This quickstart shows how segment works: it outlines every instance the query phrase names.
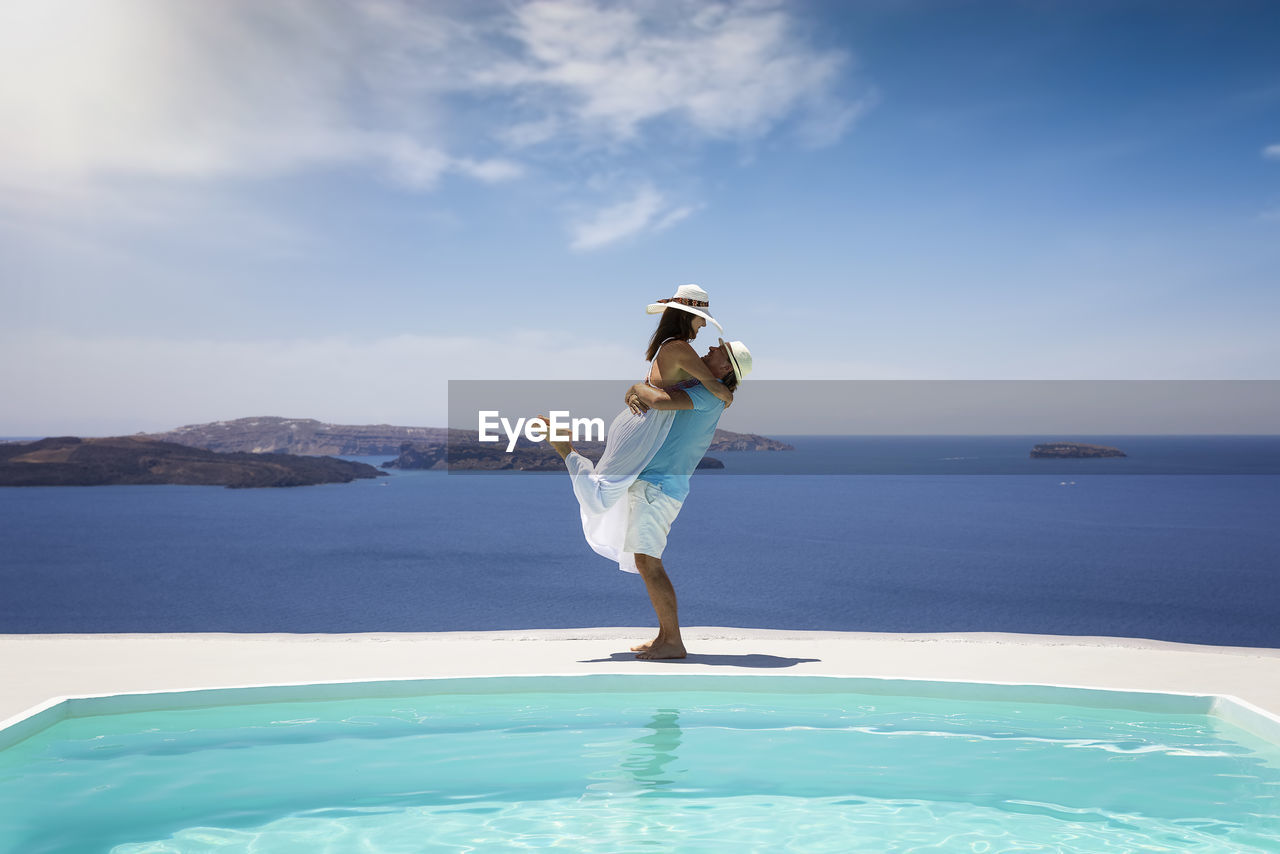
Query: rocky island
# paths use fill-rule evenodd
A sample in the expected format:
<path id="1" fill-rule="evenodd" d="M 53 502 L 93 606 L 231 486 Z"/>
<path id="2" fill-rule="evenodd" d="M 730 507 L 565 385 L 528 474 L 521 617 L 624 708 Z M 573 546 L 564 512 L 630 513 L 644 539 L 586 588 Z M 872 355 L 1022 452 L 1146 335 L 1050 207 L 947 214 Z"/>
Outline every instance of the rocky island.
<path id="1" fill-rule="evenodd" d="M 325 483 L 341 483 L 386 474 L 366 464 L 325 457 L 310 457 L 279 454 L 220 453 L 178 444 L 135 437 L 88 438 L 60 437 L 25 443 L 0 443 L 0 486 L 83 486 L 133 484 L 221 485 L 232 488 L 301 486 Z"/>
<path id="2" fill-rule="evenodd" d="M 183 426 L 163 433 L 139 434 L 142 438 L 185 445 L 220 452 L 279 453 L 302 455 L 333 455 L 366 456 L 398 453 L 404 442 L 436 443 L 446 441 L 447 430 L 440 428 L 381 425 L 341 425 L 325 423 L 317 420 L 263 416 Z"/>
<path id="3" fill-rule="evenodd" d="M 1106 446 L 1071 442 L 1059 441 L 1039 444 L 1034 446 L 1030 453 L 1030 457 L 1034 459 L 1057 459 L 1127 457 L 1126 453 L 1117 448 Z"/>
<path id="4" fill-rule="evenodd" d="M 400 453 L 407 443 L 426 452 L 451 443 L 465 443 L 469 431 L 434 427 L 416 427 L 385 425 L 338 425 L 307 419 L 261 416 L 185 426 L 161 433 L 138 434 L 139 438 L 180 444 L 220 452 L 277 453 L 316 455 L 370 456 Z M 792 446 L 760 435 L 717 430 L 709 451 L 727 451 L 794 450 Z M 476 441 L 472 439 L 478 450 L 491 448 Z M 592 448 L 601 443 L 584 443 L 584 449 Z M 554 456 L 550 448 L 541 446 Z"/>
<path id="5" fill-rule="evenodd" d="M 263 416 L 184 426 L 164 433 L 142 434 L 135 438 L 173 443 L 223 453 L 372 456 L 384 454 L 397 456 L 383 467 L 406 469 L 558 471 L 563 467 L 558 455 L 545 443 L 532 444 L 521 438 L 512 453 L 507 453 L 504 444 L 479 443 L 473 431 L 457 429 L 379 425 L 337 425 L 314 420 Z M 765 451 L 794 450 L 791 445 L 755 434 L 716 430 L 710 451 Z M 603 451 L 603 442 L 582 443 L 579 450 L 595 461 Z M 706 456 L 699 468 L 724 468 L 722 461 Z"/>
<path id="6" fill-rule="evenodd" d="M 790 451 L 796 449 L 792 445 L 756 434 L 748 433 L 739 433 L 716 428 L 709 451 L 714 452 L 737 451 Z"/>

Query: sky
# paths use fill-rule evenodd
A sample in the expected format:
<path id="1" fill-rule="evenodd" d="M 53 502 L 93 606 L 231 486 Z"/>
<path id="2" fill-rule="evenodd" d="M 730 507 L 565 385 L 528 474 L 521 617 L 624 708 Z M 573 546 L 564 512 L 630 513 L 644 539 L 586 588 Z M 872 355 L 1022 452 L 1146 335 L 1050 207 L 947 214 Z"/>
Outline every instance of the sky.
<path id="1" fill-rule="evenodd" d="M 348 424 L 443 425 L 449 380 L 638 380 L 654 320 L 643 307 L 688 282 L 705 287 L 728 337 L 751 347 L 757 380 L 1276 380 L 1280 355 L 1280 5 L 1267 0 L 1058 2 L 587 0 L 412 2 L 405 0 L 232 0 L 6 0 L 0 21 L 0 436 L 121 434 L 269 414 Z"/>

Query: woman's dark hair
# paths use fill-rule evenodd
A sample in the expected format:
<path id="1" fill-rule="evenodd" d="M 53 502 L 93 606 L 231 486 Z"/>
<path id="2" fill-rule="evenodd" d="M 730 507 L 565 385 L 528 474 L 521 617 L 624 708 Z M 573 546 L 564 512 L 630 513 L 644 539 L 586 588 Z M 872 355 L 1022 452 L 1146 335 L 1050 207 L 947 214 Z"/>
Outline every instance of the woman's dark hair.
<path id="1" fill-rule="evenodd" d="M 696 335 L 693 326 L 694 315 L 681 309 L 667 308 L 663 313 L 648 345 L 646 353 L 646 361 L 652 361 L 662 343 L 671 338 L 688 341 Z"/>

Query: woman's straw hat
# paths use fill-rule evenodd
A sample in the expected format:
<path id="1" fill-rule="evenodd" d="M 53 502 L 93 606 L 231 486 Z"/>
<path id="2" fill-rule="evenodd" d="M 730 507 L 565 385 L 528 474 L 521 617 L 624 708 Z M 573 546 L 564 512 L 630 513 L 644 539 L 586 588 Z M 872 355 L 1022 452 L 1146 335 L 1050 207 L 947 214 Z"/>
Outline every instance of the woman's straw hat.
<path id="1" fill-rule="evenodd" d="M 647 314 L 660 314 L 670 307 L 696 315 L 713 324 L 723 333 L 723 327 L 709 313 L 709 297 L 703 289 L 693 283 L 679 286 L 676 293 L 673 297 L 660 300 L 647 306 L 646 310 Z"/>

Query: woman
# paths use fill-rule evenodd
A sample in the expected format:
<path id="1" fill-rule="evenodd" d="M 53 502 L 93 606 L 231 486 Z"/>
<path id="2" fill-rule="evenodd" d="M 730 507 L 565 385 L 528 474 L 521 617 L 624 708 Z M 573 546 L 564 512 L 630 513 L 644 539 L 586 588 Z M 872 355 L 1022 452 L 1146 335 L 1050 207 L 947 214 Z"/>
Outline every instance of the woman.
<path id="1" fill-rule="evenodd" d="M 550 442 L 565 460 L 580 507 L 584 533 L 589 544 L 598 554 L 619 562 L 622 569 L 635 572 L 633 560 L 619 551 L 626 524 L 626 502 L 620 501 L 663 444 L 676 412 L 670 409 L 646 409 L 630 403 L 612 422 L 608 431 L 606 448 L 596 464 L 574 451 L 568 442 Z M 733 401 L 733 391 L 714 376 L 689 343 L 709 321 L 723 333 L 721 325 L 709 314 L 709 298 L 705 291 L 696 285 L 681 285 L 674 296 L 648 305 L 645 312 L 662 315 L 645 352 L 650 364 L 644 383 L 662 391 L 682 390 L 701 383 L 727 406 Z"/>
<path id="2" fill-rule="evenodd" d="M 675 411 L 652 409 L 643 412 L 639 406 L 630 405 L 615 418 L 608 431 L 605 451 L 596 464 L 573 451 L 568 443 L 552 442 L 564 459 L 572 477 L 575 494 L 581 506 L 585 527 L 588 517 L 606 513 L 627 490 L 662 445 L 669 430 Z M 682 390 L 701 383 L 727 406 L 732 402 L 733 393 L 713 375 L 689 343 L 709 321 L 722 331 L 720 324 L 706 312 L 710 304 L 706 292 L 695 285 L 681 285 L 674 297 L 648 305 L 646 313 L 662 315 L 646 349 L 646 359 L 651 363 L 644 383 L 663 391 Z"/>
<path id="3" fill-rule="evenodd" d="M 709 308 L 709 300 L 704 290 L 694 285 L 683 285 L 678 289 L 675 297 L 659 301 L 646 307 L 647 314 L 662 313 L 658 326 L 651 337 L 646 353 L 646 360 L 651 363 L 645 383 L 660 389 L 686 388 L 700 382 L 727 406 L 732 402 L 732 393 L 710 372 L 689 343 L 710 320 L 723 335 L 722 326 L 703 310 Z"/>

